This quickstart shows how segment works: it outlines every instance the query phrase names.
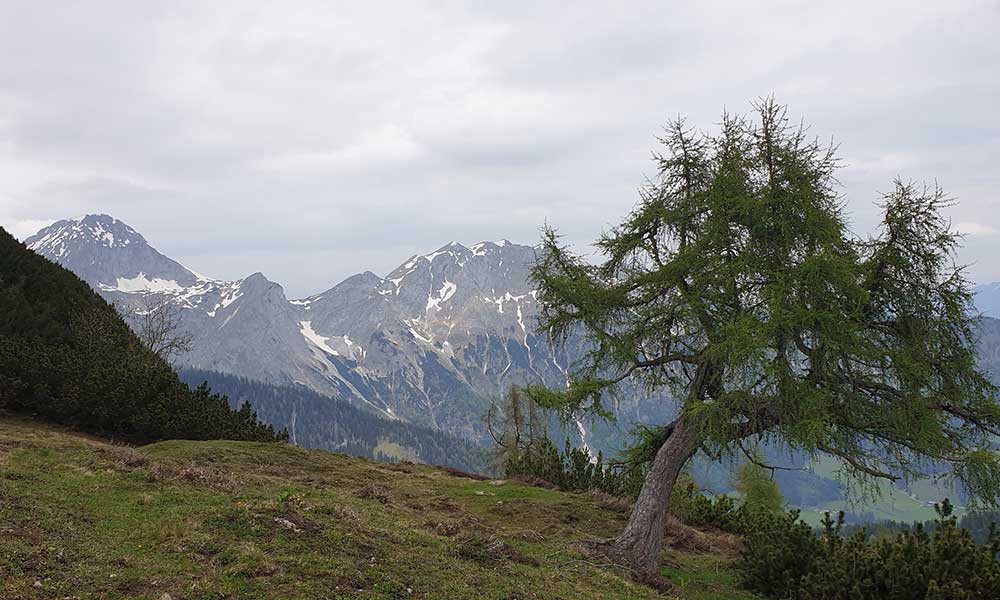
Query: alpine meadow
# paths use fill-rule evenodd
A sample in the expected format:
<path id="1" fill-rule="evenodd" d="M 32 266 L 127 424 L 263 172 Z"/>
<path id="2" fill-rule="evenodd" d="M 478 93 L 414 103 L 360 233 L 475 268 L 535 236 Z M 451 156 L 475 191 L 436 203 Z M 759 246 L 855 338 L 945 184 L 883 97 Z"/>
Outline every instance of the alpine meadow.
<path id="1" fill-rule="evenodd" d="M 0 0 L 0 600 L 994 600 L 1000 598 L 1000 137 L 1000 7 L 995 0 L 739 3 L 632 0 L 624 3 L 324 2 L 169 2 Z"/>

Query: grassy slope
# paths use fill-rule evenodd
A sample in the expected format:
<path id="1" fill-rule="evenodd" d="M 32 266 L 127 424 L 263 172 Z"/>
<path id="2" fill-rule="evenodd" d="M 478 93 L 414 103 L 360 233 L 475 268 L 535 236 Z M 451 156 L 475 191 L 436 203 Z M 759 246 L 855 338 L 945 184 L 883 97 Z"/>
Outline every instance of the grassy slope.
<path id="1" fill-rule="evenodd" d="M 926 480 L 914 482 L 911 492 L 913 496 L 896 488 L 889 482 L 879 480 L 874 496 L 860 498 L 855 501 L 831 501 L 819 506 L 802 509 L 801 519 L 812 526 L 819 526 L 826 511 L 834 515 L 840 510 L 864 512 L 871 512 L 876 520 L 893 520 L 907 522 L 932 520 L 937 517 L 932 504 L 949 497 L 954 500 L 956 496 L 953 490 Z M 833 479 L 837 479 L 840 466 L 834 459 L 825 458 L 816 461 L 812 467 L 818 474 Z M 964 507 L 958 507 L 955 514 L 959 516 L 964 514 Z"/>
<path id="2" fill-rule="evenodd" d="M 653 590 L 633 583 L 619 570 L 590 563 L 568 545 L 571 541 L 611 536 L 622 526 L 625 517 L 587 495 L 556 492 L 509 482 L 499 486 L 452 475 L 428 466 L 382 464 L 347 456 L 277 444 L 168 441 L 132 450 L 25 420 L 0 416 L 0 598 L 159 598 L 166 592 L 173 598 L 654 598 Z M 730 556 L 670 552 L 664 574 L 683 586 L 687 598 L 752 598 L 734 589 Z M 495 548 L 497 538 L 523 556 Z"/>

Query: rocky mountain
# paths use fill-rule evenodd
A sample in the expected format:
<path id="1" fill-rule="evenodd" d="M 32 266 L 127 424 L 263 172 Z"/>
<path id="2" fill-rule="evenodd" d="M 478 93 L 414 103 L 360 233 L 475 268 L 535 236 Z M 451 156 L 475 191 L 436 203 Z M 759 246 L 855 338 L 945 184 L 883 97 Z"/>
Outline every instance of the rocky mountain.
<path id="1" fill-rule="evenodd" d="M 981 322 L 977 350 L 980 365 L 996 384 L 1000 386 L 1000 320 L 990 317 L 984 317 Z"/>
<path id="2" fill-rule="evenodd" d="M 490 402 L 500 397 L 508 385 L 542 381 L 549 385 L 563 385 L 578 348 L 555 349 L 533 333 L 538 307 L 529 276 L 535 249 L 504 240 L 465 246 L 454 241 L 430 253 L 413 255 L 384 278 L 368 271 L 348 278 L 325 291 L 303 299 L 288 299 L 281 286 L 256 273 L 233 283 L 208 278 L 157 252 L 136 230 L 108 215 L 90 215 L 54 223 L 26 241 L 27 246 L 74 271 L 107 299 L 120 305 L 133 305 L 151 298 L 183 307 L 183 326 L 195 336 L 194 349 L 177 360 L 181 366 L 224 372 L 273 383 L 298 384 L 382 413 L 387 417 L 409 420 L 473 438 L 484 437 L 482 416 Z M 623 424 L 662 419 L 663 405 L 639 400 L 622 401 L 617 408 Z M 574 427 L 587 444 L 604 435 L 581 420 Z"/>
<path id="3" fill-rule="evenodd" d="M 350 277 L 323 292 L 301 299 L 288 299 L 281 286 L 258 272 L 238 281 L 222 281 L 203 276 L 156 251 L 135 229 L 105 214 L 57 222 L 25 241 L 31 248 L 74 271 L 106 299 L 120 305 L 144 307 L 149 301 L 170 302 L 182 308 L 183 327 L 195 336 L 194 350 L 178 359 L 179 367 L 227 373 L 273 384 L 300 386 L 382 416 L 440 430 L 471 440 L 485 440 L 482 415 L 510 384 L 541 381 L 551 386 L 561 385 L 581 349 L 573 344 L 556 351 L 533 333 L 538 307 L 529 276 L 535 249 L 505 241 L 446 245 L 431 253 L 413 255 L 384 277 L 367 271 Z M 618 425 L 580 420 L 553 436 L 568 434 L 592 448 L 608 451 L 621 446 L 624 432 L 635 422 L 656 423 L 669 419 L 670 403 L 624 393 L 615 408 Z M 303 437 L 341 439 L 324 428 L 338 427 L 345 409 L 334 401 L 327 412 L 316 397 L 305 403 L 283 399 L 260 401 L 254 405 L 269 422 L 298 429 Z M 825 473 L 809 471 L 780 477 L 782 491 L 798 505 L 831 508 L 843 498 L 839 483 Z M 1000 382 L 1000 321 L 986 318 L 978 350 L 984 367 Z M 697 478 L 712 489 L 724 491 L 730 483 L 727 469 L 695 461 Z M 802 462 L 779 452 L 774 463 Z M 909 519 L 909 512 L 885 512 L 892 518 Z M 445 448 L 429 433 L 420 438 Z M 934 490 L 924 500 L 940 500 Z"/>

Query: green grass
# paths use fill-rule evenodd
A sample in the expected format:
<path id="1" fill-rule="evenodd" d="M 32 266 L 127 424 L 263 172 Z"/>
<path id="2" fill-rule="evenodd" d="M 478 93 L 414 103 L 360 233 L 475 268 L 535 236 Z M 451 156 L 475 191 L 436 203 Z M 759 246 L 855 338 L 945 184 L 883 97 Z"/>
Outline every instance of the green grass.
<path id="1" fill-rule="evenodd" d="M 572 542 L 613 536 L 624 524 L 625 515 L 585 494 L 569 494 L 508 482 L 501 485 L 454 476 L 434 467 L 409 464 L 394 465 L 280 444 L 168 441 L 132 450 L 26 420 L 0 416 L 0 598 L 159 598 L 166 593 L 175 599 L 262 598 L 583 598 L 636 599 L 660 597 L 651 589 L 633 582 L 625 571 L 586 559 Z M 664 573 L 692 599 L 753 598 L 734 589 L 733 556 L 664 551 Z"/>
<path id="2" fill-rule="evenodd" d="M 914 482 L 908 492 L 897 488 L 888 481 L 880 480 L 875 484 L 875 488 L 859 498 L 852 500 L 827 502 L 816 506 L 802 508 L 801 519 L 812 526 L 820 526 L 825 512 L 829 512 L 834 515 L 841 510 L 872 514 L 875 520 L 891 520 L 907 522 L 934 520 L 937 516 L 932 505 L 948 497 L 955 498 L 955 490 L 949 490 L 946 486 L 925 480 Z M 826 458 L 815 461 L 813 468 L 818 475 L 836 479 L 840 465 L 833 459 Z M 964 508 L 959 507 L 956 511 L 957 516 L 964 514 Z"/>

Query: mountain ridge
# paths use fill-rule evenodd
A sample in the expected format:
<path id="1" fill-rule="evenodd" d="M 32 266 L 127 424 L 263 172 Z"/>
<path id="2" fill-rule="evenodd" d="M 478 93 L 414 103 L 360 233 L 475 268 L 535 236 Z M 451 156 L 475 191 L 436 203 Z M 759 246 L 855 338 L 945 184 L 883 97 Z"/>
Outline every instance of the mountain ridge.
<path id="1" fill-rule="evenodd" d="M 273 383 L 303 385 L 328 395 L 343 398 L 392 418 L 402 418 L 474 439 L 486 439 L 481 414 L 513 384 L 541 382 L 551 386 L 563 385 L 581 346 L 554 347 L 533 333 L 539 309 L 530 276 L 536 248 L 504 239 L 467 245 L 452 241 L 431 252 L 414 254 L 383 277 L 364 270 L 304 299 L 287 298 L 282 286 L 258 272 L 232 282 L 203 276 L 157 251 L 133 228 L 110 215 L 87 215 L 81 218 L 58 221 L 26 240 L 27 246 L 74 271 L 108 300 L 122 306 L 133 306 L 148 298 L 182 307 L 183 327 L 194 335 L 194 350 L 178 359 L 179 366 L 224 372 Z M 661 412 L 633 398 L 619 406 L 624 422 L 649 420 L 649 411 Z M 586 445 L 592 430 L 579 419 L 570 430 Z"/>
<path id="2" fill-rule="evenodd" d="M 169 300 L 183 307 L 183 326 L 196 334 L 197 350 L 179 361 L 182 368 L 219 372 L 278 385 L 298 385 L 388 418 L 407 421 L 473 441 L 488 442 L 481 415 L 511 384 L 540 381 L 552 387 L 563 385 L 573 362 L 584 349 L 581 340 L 571 338 L 567 347 L 555 348 L 532 333 L 539 308 L 528 277 L 535 249 L 518 244 L 489 242 L 467 246 L 453 242 L 429 253 L 413 255 L 383 277 L 365 270 L 303 299 L 287 299 L 282 287 L 258 272 L 231 283 L 195 274 L 194 285 L 177 291 L 171 284 L 138 291 L 129 287 L 105 285 L 98 290 L 109 301 L 127 303 L 149 298 Z M 663 423 L 672 416 L 673 404 L 665 397 L 651 398 L 626 389 L 611 404 L 618 423 L 578 419 L 551 433 L 558 443 L 569 435 L 574 443 L 609 455 L 626 441 L 626 430 L 636 423 Z M 988 318 L 982 324 L 978 359 L 994 380 L 1000 382 L 1000 321 Z M 131 281 L 142 271 L 146 281 L 168 280 L 149 263 L 122 266 L 123 279 Z M 100 252 L 113 252 L 121 248 L 93 246 L 107 237 L 98 233 L 78 236 L 85 243 L 80 255 L 100 258 Z M 93 285 L 100 275 L 87 272 L 87 261 L 76 261 L 79 276 Z M 703 477 L 713 486 L 727 490 L 727 475 Z M 287 424 L 291 415 L 267 414 L 272 421 Z M 66 261 L 77 253 L 66 251 L 49 258 Z M 829 510 L 837 496 L 822 497 Z M 139 256 L 163 257 L 156 250 Z"/>

